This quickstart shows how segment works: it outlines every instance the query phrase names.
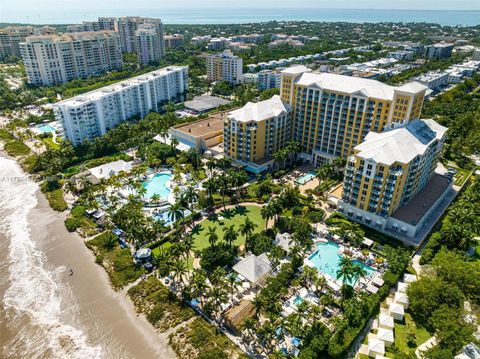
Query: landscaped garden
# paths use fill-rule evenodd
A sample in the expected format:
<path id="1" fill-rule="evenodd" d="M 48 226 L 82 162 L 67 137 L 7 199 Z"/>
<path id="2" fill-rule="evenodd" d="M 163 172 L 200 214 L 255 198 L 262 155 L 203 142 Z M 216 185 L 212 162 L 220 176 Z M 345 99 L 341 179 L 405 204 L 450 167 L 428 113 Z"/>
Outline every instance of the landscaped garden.
<path id="1" fill-rule="evenodd" d="M 217 214 L 206 219 L 193 229 L 192 234 L 195 250 L 201 250 L 209 246 L 209 232 L 211 227 L 216 232 L 220 241 L 224 239 L 225 234 L 224 229 L 232 226 L 233 225 L 236 232 L 240 234 L 240 226 L 244 223 L 246 218 L 248 218 L 254 223 L 255 227 L 253 233 L 258 233 L 265 228 L 265 220 L 261 214 L 261 207 L 248 205 L 250 206 L 241 206 L 221 211 Z M 239 235 L 234 243 L 237 245 L 243 245 L 245 242 L 245 236 Z"/>

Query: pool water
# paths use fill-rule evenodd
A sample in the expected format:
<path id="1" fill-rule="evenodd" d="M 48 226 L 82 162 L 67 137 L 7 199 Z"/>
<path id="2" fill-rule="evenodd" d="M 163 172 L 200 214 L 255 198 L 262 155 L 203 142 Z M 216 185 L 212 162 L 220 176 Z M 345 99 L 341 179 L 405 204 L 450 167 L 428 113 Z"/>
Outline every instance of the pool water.
<path id="1" fill-rule="evenodd" d="M 308 182 L 314 178 L 315 178 L 316 174 L 312 172 L 310 172 L 303 175 L 295 180 L 298 184 L 302 185 Z"/>
<path id="2" fill-rule="evenodd" d="M 155 174 L 152 178 L 142 184 L 146 190 L 145 197 L 150 199 L 156 194 L 158 194 L 162 200 L 167 201 L 170 193 L 170 189 L 167 185 L 171 178 L 173 174 L 164 172 Z"/>
<path id="3" fill-rule="evenodd" d="M 340 267 L 340 262 L 342 257 L 338 253 L 339 247 L 336 243 L 330 242 L 325 243 L 320 243 L 316 246 L 318 250 L 309 257 L 309 260 L 314 264 L 316 269 L 320 272 L 329 276 L 334 279 L 337 279 L 337 271 Z M 372 277 L 376 270 L 360 262 L 361 261 L 354 260 L 353 262 L 357 265 L 361 266 L 366 272 L 368 277 Z M 353 285 L 356 283 L 347 283 Z M 337 281 L 342 282 L 341 279 Z"/>
<path id="4" fill-rule="evenodd" d="M 303 298 L 297 295 L 294 299 L 293 302 L 294 305 L 298 306 L 303 302 Z"/>
<path id="5" fill-rule="evenodd" d="M 43 133 L 48 133 L 55 132 L 55 128 L 47 124 L 40 124 L 42 125 L 38 125 L 37 128 L 39 130 Z"/>

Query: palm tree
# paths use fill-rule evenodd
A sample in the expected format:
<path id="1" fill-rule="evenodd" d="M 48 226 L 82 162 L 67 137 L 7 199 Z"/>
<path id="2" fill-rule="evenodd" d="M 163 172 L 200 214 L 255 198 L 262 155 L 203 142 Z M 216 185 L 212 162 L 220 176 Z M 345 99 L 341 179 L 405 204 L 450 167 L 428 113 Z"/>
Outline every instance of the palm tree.
<path id="1" fill-rule="evenodd" d="M 208 229 L 207 235 L 208 241 L 211 247 L 214 247 L 216 243 L 218 240 L 218 234 L 216 233 L 217 227 L 215 227 L 209 226 Z"/>
<path id="2" fill-rule="evenodd" d="M 233 243 L 236 239 L 237 239 L 238 235 L 234 225 L 231 225 L 224 228 L 223 227 L 224 236 L 224 240 L 228 243 L 231 248 Z"/>
<path id="3" fill-rule="evenodd" d="M 209 179 L 212 179 L 213 177 L 213 172 L 217 165 L 215 158 L 211 157 L 212 158 L 209 158 L 206 164 L 206 166 L 209 171 Z"/>
<path id="4" fill-rule="evenodd" d="M 199 197 L 198 193 L 197 192 L 194 187 L 190 186 L 188 186 L 185 191 L 184 190 L 183 196 L 187 202 L 190 206 L 189 208 L 191 213 L 195 212 L 194 211 L 194 205 L 197 201 Z"/>
<path id="5" fill-rule="evenodd" d="M 208 295 L 209 299 L 214 311 L 217 323 L 219 323 L 221 307 L 221 305 L 227 303 L 228 301 L 228 295 L 224 288 L 216 286 L 215 287 L 211 287 L 207 295 Z"/>
<path id="6" fill-rule="evenodd" d="M 236 272 L 231 272 L 228 278 L 227 284 L 230 291 L 231 299 L 231 304 L 233 307 L 233 300 L 235 291 L 237 288 L 237 280 L 238 276 Z"/>
<path id="7" fill-rule="evenodd" d="M 196 298 L 200 296 L 202 305 L 203 306 L 204 293 L 208 287 L 206 283 L 206 276 L 203 270 L 194 270 L 191 280 L 192 295 Z"/>
<path id="8" fill-rule="evenodd" d="M 263 308 L 263 304 L 259 296 L 258 295 L 253 298 L 252 303 L 254 307 L 254 314 L 255 318 L 259 319 L 259 315 Z"/>
<path id="9" fill-rule="evenodd" d="M 252 235 L 254 231 L 257 226 L 249 217 L 246 217 L 244 223 L 240 224 L 239 228 L 239 232 L 243 235 L 245 236 L 245 242 L 247 242 L 247 239 Z"/>
<path id="10" fill-rule="evenodd" d="M 229 178 L 226 174 L 225 172 L 222 172 L 219 179 L 220 188 L 221 188 L 222 201 L 224 209 L 225 210 L 226 209 L 226 205 L 225 201 L 226 191 L 228 190 L 229 186 Z"/>
<path id="11" fill-rule="evenodd" d="M 348 286 L 351 281 L 352 283 L 354 272 L 354 265 L 351 259 L 347 257 L 342 257 L 340 261 L 339 268 L 336 273 L 337 279 L 342 280 L 343 284 L 345 285 L 346 283 Z"/>
<path id="12" fill-rule="evenodd" d="M 169 208 L 168 215 L 169 220 L 170 220 L 173 224 L 174 222 L 177 229 L 176 233 L 178 239 L 180 234 L 179 228 L 179 224 L 180 220 L 184 218 L 184 208 L 179 205 L 181 204 L 175 203 Z"/>
<path id="13" fill-rule="evenodd" d="M 157 203 L 159 202 L 161 198 L 159 194 L 155 193 L 150 199 L 151 202 L 153 203 Z"/>
<path id="14" fill-rule="evenodd" d="M 269 229 L 268 228 L 268 225 L 269 219 L 273 218 L 275 215 L 275 210 L 271 203 L 268 203 L 268 204 L 264 206 L 261 209 L 261 214 L 263 219 L 264 217 L 265 221 L 265 230 Z"/>
<path id="15" fill-rule="evenodd" d="M 323 290 L 323 289 L 327 283 L 327 282 L 326 278 L 322 275 L 316 275 L 318 276 L 314 279 L 313 284 L 314 284 L 317 295 L 319 295 Z"/>
<path id="16" fill-rule="evenodd" d="M 172 264 L 173 279 L 175 283 L 177 283 L 177 279 L 180 280 L 181 285 L 183 286 L 183 277 L 187 272 L 186 266 L 184 260 L 180 259 L 177 258 Z"/>
<path id="17" fill-rule="evenodd" d="M 353 283 L 355 283 L 358 279 L 363 278 L 367 277 L 367 273 L 365 269 L 361 266 L 357 264 L 353 264 L 352 277 Z"/>

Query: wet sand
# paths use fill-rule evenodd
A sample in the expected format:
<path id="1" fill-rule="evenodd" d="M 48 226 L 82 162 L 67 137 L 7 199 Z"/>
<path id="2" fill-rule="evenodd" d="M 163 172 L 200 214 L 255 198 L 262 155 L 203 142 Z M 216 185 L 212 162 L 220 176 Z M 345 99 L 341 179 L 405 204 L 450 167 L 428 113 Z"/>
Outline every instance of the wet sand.
<path id="1" fill-rule="evenodd" d="M 66 323 L 79 329 L 85 333 L 88 345 L 101 347 L 103 358 L 159 358 L 166 359 L 175 358 L 175 354 L 168 345 L 167 335 L 157 333 L 143 316 L 138 316 L 131 302 L 124 292 L 115 292 L 110 286 L 108 277 L 103 268 L 95 263 L 95 258 L 85 245 L 82 238 L 75 233 L 69 233 L 64 226 L 65 214 L 51 210 L 43 194 L 37 190 L 36 195 L 38 204 L 28 215 L 32 239 L 46 256 L 48 268 L 56 272 L 56 278 L 62 300 L 61 305 L 61 317 Z M 28 341 L 28 337 L 18 338 L 19 329 L 31 324 L 27 315 L 16 323 L 10 322 L 2 302 L 0 304 L 0 348 L 12 341 Z M 6 235 L 0 234 L 0 259 L 4 264 L 7 240 Z M 0 297 L 2 298 L 8 284 L 1 280 L 0 285 Z M 1 275 L 6 274 L 2 265 Z M 70 276 L 70 269 L 74 271 Z M 0 357 L 3 357 L 1 349 Z"/>

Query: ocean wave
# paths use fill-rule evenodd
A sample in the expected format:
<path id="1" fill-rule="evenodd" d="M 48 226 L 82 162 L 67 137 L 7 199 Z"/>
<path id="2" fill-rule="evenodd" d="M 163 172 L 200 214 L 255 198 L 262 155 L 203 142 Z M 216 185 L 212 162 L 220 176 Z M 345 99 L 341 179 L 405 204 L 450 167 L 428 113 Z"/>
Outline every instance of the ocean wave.
<path id="1" fill-rule="evenodd" d="M 16 321 L 22 321 L 27 314 L 34 328 L 27 325 L 20 325 L 15 337 L 5 349 L 16 357 L 41 358 L 49 357 L 56 358 L 103 358 L 102 349 L 98 346 L 88 346 L 85 334 L 80 330 L 63 322 L 60 316 L 62 300 L 57 282 L 58 278 L 65 275 L 66 269 L 61 267 L 51 271 L 47 267 L 45 257 L 31 237 L 28 221 L 28 214 L 37 204 L 36 193 L 38 186 L 32 181 L 11 181 L 12 178 L 25 178 L 25 175 L 17 163 L 8 159 L 0 158 L 0 225 L 0 229 L 7 237 L 9 241 L 8 258 L 8 287 L 5 292 L 3 300 L 6 311 L 13 327 Z M 2 181 L 2 177 L 10 179 Z"/>

